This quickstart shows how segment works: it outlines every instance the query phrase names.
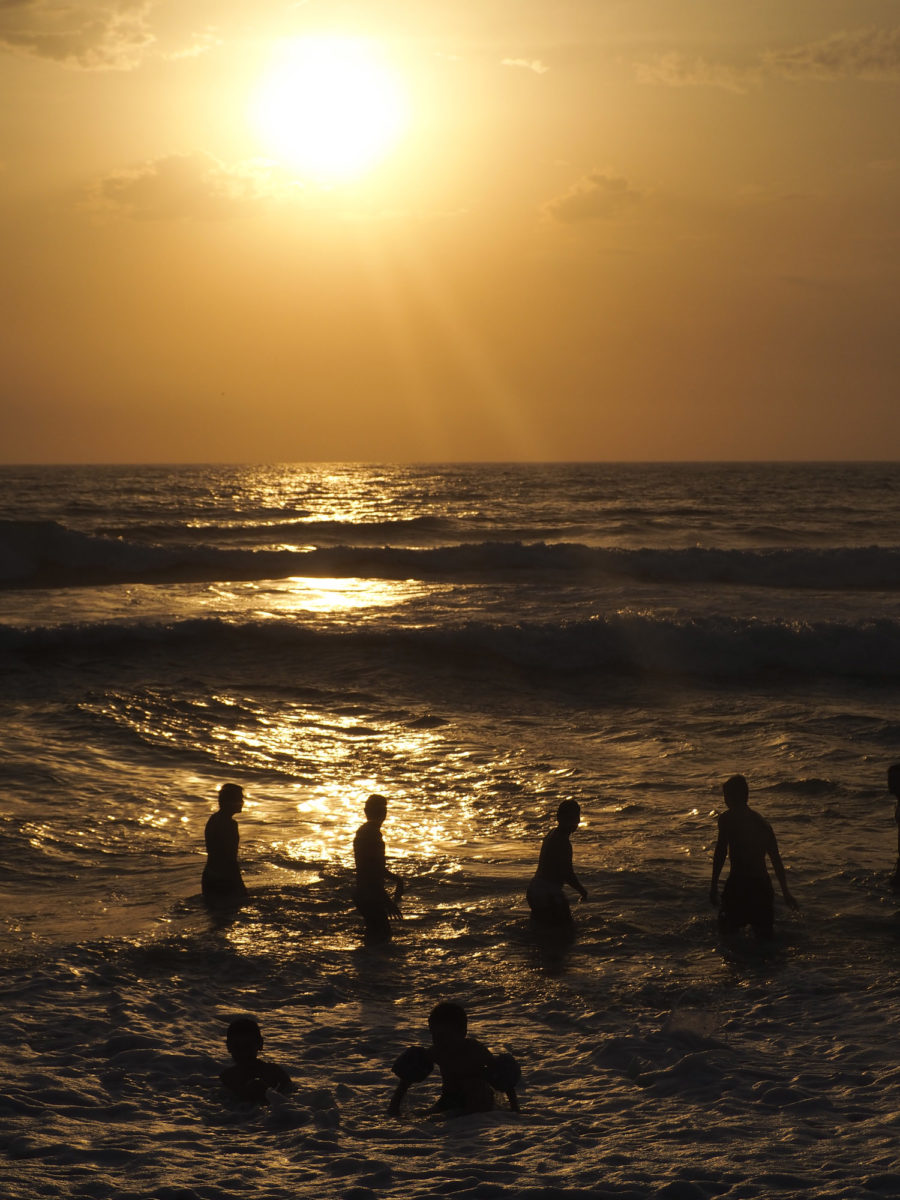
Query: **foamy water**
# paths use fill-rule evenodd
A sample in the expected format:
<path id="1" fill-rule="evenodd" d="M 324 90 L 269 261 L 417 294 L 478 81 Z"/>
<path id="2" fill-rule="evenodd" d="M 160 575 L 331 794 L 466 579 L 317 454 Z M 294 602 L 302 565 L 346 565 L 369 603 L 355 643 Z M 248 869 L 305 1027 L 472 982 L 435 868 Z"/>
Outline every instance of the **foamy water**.
<path id="1" fill-rule="evenodd" d="M 6 784 L 0 820 L 1 974 L 8 1038 L 0 1110 L 8 1196 L 196 1197 L 725 1197 L 898 1196 L 897 901 L 887 885 L 897 846 L 884 768 L 900 756 L 900 498 L 888 466 L 798 467 L 33 468 L 0 470 L 0 643 Z M 707 890 L 721 779 L 740 769 L 777 832 L 801 915 L 777 907 L 777 946 L 718 946 Z M 514 1053 L 523 1067 L 522 1108 L 435 1124 L 421 1114 L 437 1093 L 434 1080 L 415 1086 L 401 1121 L 387 1119 L 392 1060 L 406 1045 L 425 1041 L 428 1009 L 445 997 L 465 1003 L 475 1036 Z M 574 861 L 591 899 L 575 908 L 579 936 L 569 947 L 535 938 L 523 894 L 557 803 L 570 795 L 583 805 Z M 393 945 L 364 948 L 350 899 L 353 836 L 368 792 L 389 796 L 385 837 L 392 865 L 410 881 Z M 199 895 L 203 825 L 224 780 L 243 784 L 242 855 L 249 902 L 234 914 L 210 914 Z M 298 1086 L 285 1106 L 246 1110 L 221 1094 L 225 1026 L 239 1012 L 260 1019 L 268 1057 L 286 1066 Z"/>

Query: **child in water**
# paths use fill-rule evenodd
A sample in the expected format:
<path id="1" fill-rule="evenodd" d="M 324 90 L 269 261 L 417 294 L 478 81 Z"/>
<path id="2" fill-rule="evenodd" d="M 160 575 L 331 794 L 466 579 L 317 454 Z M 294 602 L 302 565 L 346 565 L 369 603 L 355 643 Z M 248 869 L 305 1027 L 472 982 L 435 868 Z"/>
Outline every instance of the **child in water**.
<path id="1" fill-rule="evenodd" d="M 259 1026 L 256 1021 L 248 1017 L 240 1017 L 230 1023 L 226 1036 L 226 1044 L 234 1063 L 223 1070 L 220 1076 L 221 1083 L 241 1101 L 256 1103 L 266 1103 L 266 1091 L 271 1088 L 278 1092 L 284 1093 L 291 1089 L 291 1080 L 287 1073 L 275 1064 L 262 1061 L 258 1056 L 263 1046 L 263 1040 Z"/>
<path id="2" fill-rule="evenodd" d="M 398 1115 L 403 1098 L 412 1083 L 423 1081 L 437 1064 L 440 1070 L 442 1084 L 439 1098 L 428 1111 L 458 1116 L 490 1111 L 494 1108 L 494 1086 L 507 1093 L 512 1111 L 518 1111 L 515 1087 L 519 1074 L 517 1065 L 509 1055 L 494 1056 L 478 1039 L 467 1036 L 467 1013 L 461 1005 L 450 1002 L 441 1002 L 433 1009 L 427 1021 L 433 1042 L 430 1047 L 413 1047 L 404 1052 L 394 1064 L 393 1070 L 400 1078 L 388 1110 L 390 1115 Z"/>
<path id="3" fill-rule="evenodd" d="M 573 855 L 570 837 L 580 824 L 581 807 L 574 799 L 561 801 L 557 811 L 557 827 L 543 839 L 536 872 L 525 894 L 533 917 L 538 922 L 554 925 L 572 926 L 571 910 L 563 889 L 567 883 L 578 893 L 582 901 L 587 900 L 587 893 L 576 876 L 573 866 Z"/>

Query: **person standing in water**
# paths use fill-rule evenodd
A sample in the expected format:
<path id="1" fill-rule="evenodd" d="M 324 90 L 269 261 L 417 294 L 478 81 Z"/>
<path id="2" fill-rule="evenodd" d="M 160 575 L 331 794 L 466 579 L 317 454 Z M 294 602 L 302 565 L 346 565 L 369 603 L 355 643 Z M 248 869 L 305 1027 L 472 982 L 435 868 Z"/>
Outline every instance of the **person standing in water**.
<path id="1" fill-rule="evenodd" d="M 566 883 L 578 893 L 582 901 L 587 900 L 587 893 L 576 876 L 573 866 L 573 854 L 570 837 L 580 824 L 580 806 L 574 799 L 561 801 L 557 811 L 557 827 L 543 839 L 536 872 L 525 893 L 534 919 L 547 924 L 572 925 L 571 910 L 563 889 Z"/>
<path id="2" fill-rule="evenodd" d="M 373 794 L 367 798 L 364 809 L 366 820 L 356 833 L 353 845 L 356 874 L 356 886 L 353 897 L 357 909 L 365 921 L 365 941 L 384 941 L 391 939 L 390 920 L 402 918 L 398 904 L 403 892 L 403 880 L 386 868 L 384 843 L 380 828 L 386 818 L 387 802 L 384 796 Z M 393 882 L 395 886 L 393 898 L 385 890 L 385 880 Z"/>
<path id="3" fill-rule="evenodd" d="M 900 762 L 888 767 L 888 790 L 896 801 L 894 816 L 897 827 L 898 851 L 897 862 L 894 873 L 890 881 L 891 887 L 900 891 Z"/>
<path id="4" fill-rule="evenodd" d="M 713 857 L 710 902 L 719 909 L 718 922 L 720 933 L 731 934 L 749 924 L 758 937 L 772 939 L 774 920 L 773 889 L 766 862 L 767 857 L 771 862 L 785 902 L 789 908 L 796 910 L 798 906 L 787 885 L 786 874 L 772 827 L 759 813 L 749 807 L 749 788 L 744 775 L 734 775 L 723 784 L 723 795 L 727 810 L 718 816 L 718 835 Z M 730 860 L 730 872 L 719 899 L 718 880 L 727 855 Z"/>
<path id="5" fill-rule="evenodd" d="M 234 816 L 242 810 L 244 797 L 242 787 L 232 783 L 226 783 L 220 788 L 218 796 L 219 809 L 208 818 L 205 829 L 205 842 L 207 854 L 207 862 L 203 871 L 201 883 L 204 896 L 217 899 L 234 899 L 247 895 L 238 862 L 239 830 Z"/>

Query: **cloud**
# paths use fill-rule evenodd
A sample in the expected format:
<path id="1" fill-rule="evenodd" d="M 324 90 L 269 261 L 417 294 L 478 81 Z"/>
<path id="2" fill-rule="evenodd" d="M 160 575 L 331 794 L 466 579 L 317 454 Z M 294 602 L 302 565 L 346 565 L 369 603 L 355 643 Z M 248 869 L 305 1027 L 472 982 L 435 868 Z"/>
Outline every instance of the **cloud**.
<path id="1" fill-rule="evenodd" d="M 662 54 L 649 61 L 635 64 L 637 82 L 674 87 L 702 86 L 716 87 L 735 92 L 745 92 L 768 77 L 799 81 L 808 80 L 828 81 L 851 79 L 879 82 L 900 82 L 900 27 L 887 29 L 869 28 L 838 32 L 824 39 L 791 47 L 765 51 L 754 64 L 743 66 L 711 62 L 674 52 Z"/>
<path id="2" fill-rule="evenodd" d="M 193 35 L 191 41 L 181 48 L 163 53 L 163 57 L 172 61 L 198 57 L 222 45 L 224 40 L 211 28 Z"/>
<path id="3" fill-rule="evenodd" d="M 786 78 L 828 80 L 850 78 L 873 81 L 900 82 L 900 27 L 891 29 L 866 28 L 853 31 L 842 31 L 822 40 L 792 48 L 767 52 L 763 60 L 769 70 Z"/>
<path id="4" fill-rule="evenodd" d="M 540 75 L 548 72 L 550 68 L 538 59 L 504 58 L 500 65 L 526 69 Z"/>
<path id="5" fill-rule="evenodd" d="M 168 155 L 134 167 L 116 171 L 99 182 L 92 194 L 94 205 L 107 211 L 117 211 L 141 220 L 221 220 L 249 215 L 276 191 L 271 167 L 264 163 L 245 163 L 229 168 L 209 154 L 197 153 Z"/>
<path id="6" fill-rule="evenodd" d="M 130 69 L 137 65 L 154 42 L 147 21 L 151 0 L 82 0 L 78 4 L 65 0 L 0 0 L 0 46 L 86 69 Z"/>
<path id="7" fill-rule="evenodd" d="M 704 86 L 720 88 L 738 93 L 744 93 L 761 79 L 761 71 L 754 67 L 740 67 L 718 63 L 711 63 L 699 58 L 691 58 L 677 52 L 670 52 L 658 56 L 649 62 L 636 64 L 636 76 L 639 83 L 676 87 Z"/>
<path id="8" fill-rule="evenodd" d="M 642 200 L 642 193 L 631 187 L 626 179 L 612 176 L 594 170 L 580 180 L 566 193 L 550 201 L 544 206 L 544 210 L 552 219 L 564 223 L 578 223 L 597 220 L 607 220 L 616 218 Z"/>

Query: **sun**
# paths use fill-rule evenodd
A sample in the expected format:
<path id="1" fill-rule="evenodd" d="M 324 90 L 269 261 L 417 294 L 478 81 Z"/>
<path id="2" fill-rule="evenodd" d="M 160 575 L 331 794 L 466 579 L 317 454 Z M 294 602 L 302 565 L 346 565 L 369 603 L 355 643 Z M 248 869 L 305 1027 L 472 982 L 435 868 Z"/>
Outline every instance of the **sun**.
<path id="1" fill-rule="evenodd" d="M 398 79 L 372 42 L 351 37 L 316 35 L 284 42 L 278 47 L 270 67 L 255 96 L 252 107 L 253 122 L 266 149 L 283 162 L 324 183 L 357 178 L 382 160 L 399 140 L 408 125 L 408 107 Z"/>

